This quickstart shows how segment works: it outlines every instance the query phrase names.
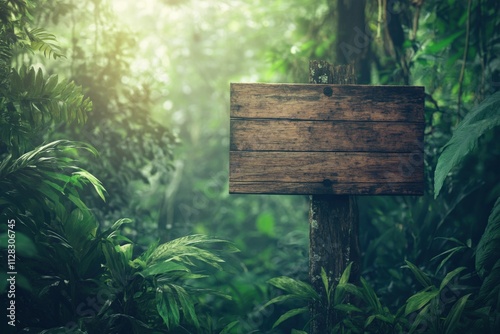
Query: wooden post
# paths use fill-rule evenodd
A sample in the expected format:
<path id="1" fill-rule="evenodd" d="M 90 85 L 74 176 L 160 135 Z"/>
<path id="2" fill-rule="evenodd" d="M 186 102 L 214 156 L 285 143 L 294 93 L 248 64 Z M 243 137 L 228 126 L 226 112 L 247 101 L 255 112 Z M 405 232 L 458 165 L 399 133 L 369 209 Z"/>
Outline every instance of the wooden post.
<path id="1" fill-rule="evenodd" d="M 237 83 L 231 85 L 229 172 L 229 192 L 252 194 L 311 194 L 310 219 L 310 281 L 322 298 L 311 305 L 311 334 L 330 334 L 337 320 L 332 305 L 328 305 L 321 274 L 323 268 L 330 282 L 329 286 L 335 285 L 348 264 L 352 261 L 351 281 L 358 281 L 360 266 L 360 254 L 358 240 L 358 214 L 355 195 L 422 195 L 424 188 L 423 159 L 418 159 L 423 155 L 424 113 L 424 87 L 355 85 L 354 67 L 350 65 L 333 67 L 326 62 L 314 61 L 310 63 L 310 84 L 283 84 Z"/>
<path id="2" fill-rule="evenodd" d="M 311 303 L 310 307 L 311 315 L 311 323 L 310 334 L 330 334 L 337 320 L 335 310 L 327 305 L 326 293 L 321 277 L 321 271 L 322 267 L 327 274 L 330 286 L 337 283 L 341 275 L 349 263 L 353 262 L 351 280 L 355 281 L 359 278 L 360 256 L 358 237 L 358 211 L 356 197 L 347 195 L 311 195 L 309 216 L 310 234 L 309 263 L 310 263 L 309 274 L 311 284 L 321 297 L 320 301 Z M 349 65 L 333 67 L 329 63 L 322 61 L 310 61 L 310 83 L 325 84 L 356 84 L 356 79 L 353 66 Z"/>

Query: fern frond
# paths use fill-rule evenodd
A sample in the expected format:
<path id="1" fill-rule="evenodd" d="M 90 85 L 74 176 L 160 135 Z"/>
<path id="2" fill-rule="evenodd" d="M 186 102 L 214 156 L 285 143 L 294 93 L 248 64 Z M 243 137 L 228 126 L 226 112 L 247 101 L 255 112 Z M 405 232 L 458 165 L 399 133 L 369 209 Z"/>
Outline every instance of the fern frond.
<path id="1" fill-rule="evenodd" d="M 66 58 L 62 52 L 57 44 L 55 44 L 56 40 L 55 35 L 49 33 L 42 28 L 35 28 L 30 30 L 26 29 L 25 30 L 26 35 L 29 39 L 31 47 L 34 50 L 43 53 L 45 57 L 49 58 L 51 57 L 55 59 L 62 57 L 62 58 Z"/>

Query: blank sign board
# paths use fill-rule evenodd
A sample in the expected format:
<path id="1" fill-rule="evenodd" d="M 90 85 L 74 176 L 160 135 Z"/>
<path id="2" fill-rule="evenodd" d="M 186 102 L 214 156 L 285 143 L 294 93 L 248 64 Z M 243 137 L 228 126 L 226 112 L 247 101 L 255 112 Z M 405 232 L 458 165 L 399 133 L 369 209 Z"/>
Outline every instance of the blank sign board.
<path id="1" fill-rule="evenodd" d="M 424 120 L 424 88 L 411 86 L 384 86 L 305 84 L 239 84 L 231 84 L 230 123 L 230 164 L 229 193 L 266 194 L 282 194 L 397 195 L 422 195 L 424 188 L 423 148 Z"/>

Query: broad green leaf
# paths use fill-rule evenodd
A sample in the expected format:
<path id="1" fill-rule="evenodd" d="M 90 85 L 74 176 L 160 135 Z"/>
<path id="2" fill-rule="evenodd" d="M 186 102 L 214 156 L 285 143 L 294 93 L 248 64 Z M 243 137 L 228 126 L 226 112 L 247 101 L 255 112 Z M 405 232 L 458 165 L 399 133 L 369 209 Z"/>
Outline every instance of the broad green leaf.
<path id="1" fill-rule="evenodd" d="M 122 224 L 128 224 L 134 222 L 131 219 L 127 218 L 121 218 L 123 219 L 119 219 L 112 225 L 111 230 L 116 230 L 120 228 Z"/>
<path id="2" fill-rule="evenodd" d="M 351 312 L 355 312 L 362 313 L 363 311 L 363 310 L 351 304 L 338 304 L 340 305 L 335 305 L 334 308 L 335 309 L 348 313 Z"/>
<path id="3" fill-rule="evenodd" d="M 65 235 L 69 242 L 78 252 L 82 251 L 86 241 L 94 237 L 96 233 L 98 228 L 98 224 L 92 215 L 83 213 L 80 209 L 74 209 L 71 213 L 66 221 L 64 221 L 64 229 Z"/>
<path id="4" fill-rule="evenodd" d="M 362 290 L 363 295 L 367 303 L 377 312 L 381 312 L 382 310 L 382 306 L 378 297 L 373 289 L 363 277 L 360 278 L 361 284 L 363 289 Z"/>
<path id="5" fill-rule="evenodd" d="M 450 272 L 445 276 L 440 285 L 439 290 L 440 291 L 457 275 L 461 272 L 467 268 L 465 267 L 460 267 Z"/>
<path id="6" fill-rule="evenodd" d="M 467 249 L 468 247 L 464 245 L 465 246 L 460 246 L 454 247 L 443 252 L 437 255 L 430 260 L 432 261 L 444 255 L 449 254 L 441 261 L 436 270 L 436 273 L 440 271 L 440 270 L 447 262 L 452 256 L 459 252 Z"/>
<path id="7" fill-rule="evenodd" d="M 459 299 L 453 306 L 450 311 L 445 320 L 444 326 L 445 332 L 444 334 L 451 334 L 456 333 L 456 330 L 460 322 L 460 319 L 464 309 L 467 301 L 471 294 L 467 294 Z"/>
<path id="8" fill-rule="evenodd" d="M 91 183 L 95 190 L 103 201 L 105 201 L 105 197 L 104 192 L 106 191 L 102 185 L 102 184 L 95 176 L 88 172 L 84 170 L 80 170 L 78 171 L 73 173 L 73 175 L 77 175 L 87 180 Z"/>
<path id="9" fill-rule="evenodd" d="M 291 334 L 309 334 L 305 331 L 299 330 L 293 329 L 292 328 Z"/>
<path id="10" fill-rule="evenodd" d="M 336 305 L 342 302 L 346 291 L 352 293 L 353 293 L 352 288 L 356 289 L 356 292 L 354 294 L 358 293 L 357 287 L 354 286 L 349 284 L 348 282 L 350 275 L 352 265 L 352 261 L 346 268 L 342 274 L 342 275 L 337 286 L 333 286 L 329 289 L 332 290 L 334 287 L 334 298 L 333 305 Z M 327 295 L 330 296 L 331 292 L 330 290 Z"/>
<path id="11" fill-rule="evenodd" d="M 218 334 L 228 334 L 232 333 L 232 329 L 236 327 L 239 323 L 239 321 L 233 321 L 226 325 L 222 331 Z"/>
<path id="12" fill-rule="evenodd" d="M 418 314 L 414 321 L 412 323 L 411 322 L 409 334 L 413 333 L 417 330 L 419 326 L 423 321 L 424 324 L 427 320 L 428 321 L 429 316 L 428 311 L 430 307 L 430 304 L 427 304 Z"/>
<path id="13" fill-rule="evenodd" d="M 434 42 L 434 41 L 425 47 L 425 53 L 428 54 L 433 54 L 438 53 L 442 51 L 447 47 L 452 44 L 454 40 L 455 40 L 461 35 L 465 32 L 463 31 L 459 31 L 441 40 Z"/>
<path id="14" fill-rule="evenodd" d="M 374 319 L 375 321 L 375 315 L 370 315 L 372 316 L 369 316 L 365 322 L 364 326 L 365 328 L 369 326 L 373 321 Z"/>
<path id="15" fill-rule="evenodd" d="M 294 294 L 285 294 L 273 298 L 266 303 L 262 308 L 262 309 L 267 307 L 272 304 L 284 302 L 290 300 L 310 300 L 309 298 L 305 298 L 302 296 L 301 296 Z"/>
<path id="16" fill-rule="evenodd" d="M 181 264 L 174 262 L 169 261 L 171 262 L 159 262 L 149 266 L 140 272 L 139 274 L 144 277 L 152 276 L 160 274 L 165 274 L 173 271 L 177 271 L 190 272 L 188 268 Z"/>
<path id="17" fill-rule="evenodd" d="M 167 329 L 170 329 L 171 323 L 171 315 L 168 309 L 168 304 L 164 295 L 165 294 L 162 289 L 158 288 L 156 292 L 156 298 L 155 298 L 157 310 L 158 313 L 163 320 L 164 324 L 166 325 Z"/>
<path id="18" fill-rule="evenodd" d="M 71 178 L 70 176 L 60 173 L 56 172 L 46 171 L 45 174 L 51 178 L 61 181 L 65 184 L 69 182 Z"/>
<path id="19" fill-rule="evenodd" d="M 350 262 L 342 274 L 340 280 L 339 279 L 339 284 L 344 284 L 348 283 L 350 276 L 352 266 L 352 262 Z"/>
<path id="20" fill-rule="evenodd" d="M 121 245 L 117 245 L 118 249 L 125 257 L 125 258 L 127 261 L 131 261 L 133 252 L 133 244 L 129 243 L 127 244 Z"/>
<path id="21" fill-rule="evenodd" d="M 68 196 L 69 200 L 75 204 L 79 209 L 83 211 L 87 211 L 89 210 L 85 203 L 82 201 L 80 197 L 72 194 L 68 194 Z"/>
<path id="22" fill-rule="evenodd" d="M 480 276 L 484 278 L 492 269 L 497 260 L 500 258 L 500 196 L 496 201 L 494 206 L 490 214 L 486 228 L 476 248 L 475 267 Z"/>
<path id="23" fill-rule="evenodd" d="M 500 259 L 498 259 L 493 267 L 489 273 L 485 277 L 480 288 L 478 299 L 483 305 L 488 306 L 495 306 L 500 304 Z"/>
<path id="24" fill-rule="evenodd" d="M 303 298 L 318 299 L 319 297 L 317 293 L 309 284 L 293 279 L 289 277 L 281 276 L 283 277 L 278 277 L 268 280 L 268 283 L 291 294 L 299 296 Z"/>
<path id="25" fill-rule="evenodd" d="M 410 270 L 411 270 L 417 280 L 426 288 L 432 286 L 432 284 L 430 280 L 426 274 L 416 266 L 412 263 L 406 260 L 405 261 L 405 262 Z"/>
<path id="26" fill-rule="evenodd" d="M 359 298 L 361 298 L 363 295 L 362 291 L 363 289 L 355 285 L 350 283 L 345 283 L 347 284 L 340 284 L 336 287 L 335 291 L 336 294 L 338 289 L 342 291 L 342 293 L 347 292 Z"/>
<path id="27" fill-rule="evenodd" d="M 454 131 L 451 139 L 445 146 L 438 160 L 435 172 L 434 195 L 436 199 L 439 194 L 448 174 L 454 167 L 458 166 L 469 153 L 474 150 L 480 137 L 487 132 L 500 124 L 500 91 L 487 98 L 480 104 L 469 112 Z"/>
<path id="28" fill-rule="evenodd" d="M 290 318 L 300 314 L 306 313 L 309 311 L 309 307 L 303 307 L 301 308 L 293 309 L 280 316 L 277 321 L 273 324 L 273 329 L 283 322 Z"/>
<path id="29" fill-rule="evenodd" d="M 171 327 L 176 327 L 180 322 L 180 312 L 179 305 L 177 300 L 174 296 L 172 291 L 169 289 L 163 292 L 163 294 L 164 298 L 163 298 L 167 305 L 167 312 L 169 313 L 170 323 Z"/>
<path id="30" fill-rule="evenodd" d="M 188 293 L 182 286 L 178 285 L 171 285 L 171 288 L 176 291 L 177 298 L 180 304 L 180 308 L 185 318 L 197 328 L 199 328 L 199 321 L 195 309 L 194 301 Z"/>
<path id="31" fill-rule="evenodd" d="M 56 86 L 58 82 L 58 75 L 56 74 L 52 74 L 54 75 L 48 76 L 50 77 L 46 80 L 44 90 L 47 93 L 51 93 Z"/>
<path id="32" fill-rule="evenodd" d="M 428 304 L 431 300 L 435 298 L 439 295 L 439 291 L 437 290 L 434 290 L 430 291 L 422 291 L 415 294 L 408 298 L 407 303 L 406 301 L 405 315 L 407 315 L 414 312 L 419 310 Z"/>
<path id="33" fill-rule="evenodd" d="M 395 319 L 394 316 L 390 315 L 380 314 L 376 314 L 375 316 L 374 314 L 374 318 L 382 321 L 389 324 L 393 324 Z"/>
<path id="34" fill-rule="evenodd" d="M 57 203 L 60 201 L 60 197 L 58 193 L 54 192 L 52 187 L 51 186 L 47 186 L 45 180 L 42 180 L 43 184 L 38 185 L 38 187 L 37 191 L 39 192 L 48 199 L 52 201 L 53 203 Z"/>

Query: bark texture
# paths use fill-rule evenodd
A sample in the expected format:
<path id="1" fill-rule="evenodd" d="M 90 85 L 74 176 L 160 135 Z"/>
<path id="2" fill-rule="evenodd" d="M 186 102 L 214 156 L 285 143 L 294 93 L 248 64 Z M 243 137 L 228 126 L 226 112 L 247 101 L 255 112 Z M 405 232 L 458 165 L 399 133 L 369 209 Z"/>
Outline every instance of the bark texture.
<path id="1" fill-rule="evenodd" d="M 321 277 L 321 271 L 322 267 L 327 274 L 330 285 L 335 284 L 349 263 L 353 262 L 351 280 L 356 281 L 359 277 L 360 254 L 358 238 L 358 226 L 359 218 L 356 197 L 344 195 L 339 196 L 333 195 L 311 195 L 309 218 L 310 228 L 310 252 L 309 257 L 310 263 L 309 276 L 312 285 L 321 297 L 320 301 L 314 302 L 310 304 L 311 318 L 310 334 L 324 334 L 331 333 L 335 323 L 337 322 L 335 310 L 327 305 L 326 293 Z M 351 65 L 334 67 L 324 61 L 311 61 L 310 66 L 310 83 L 355 84 L 356 80 L 354 69 Z"/>

